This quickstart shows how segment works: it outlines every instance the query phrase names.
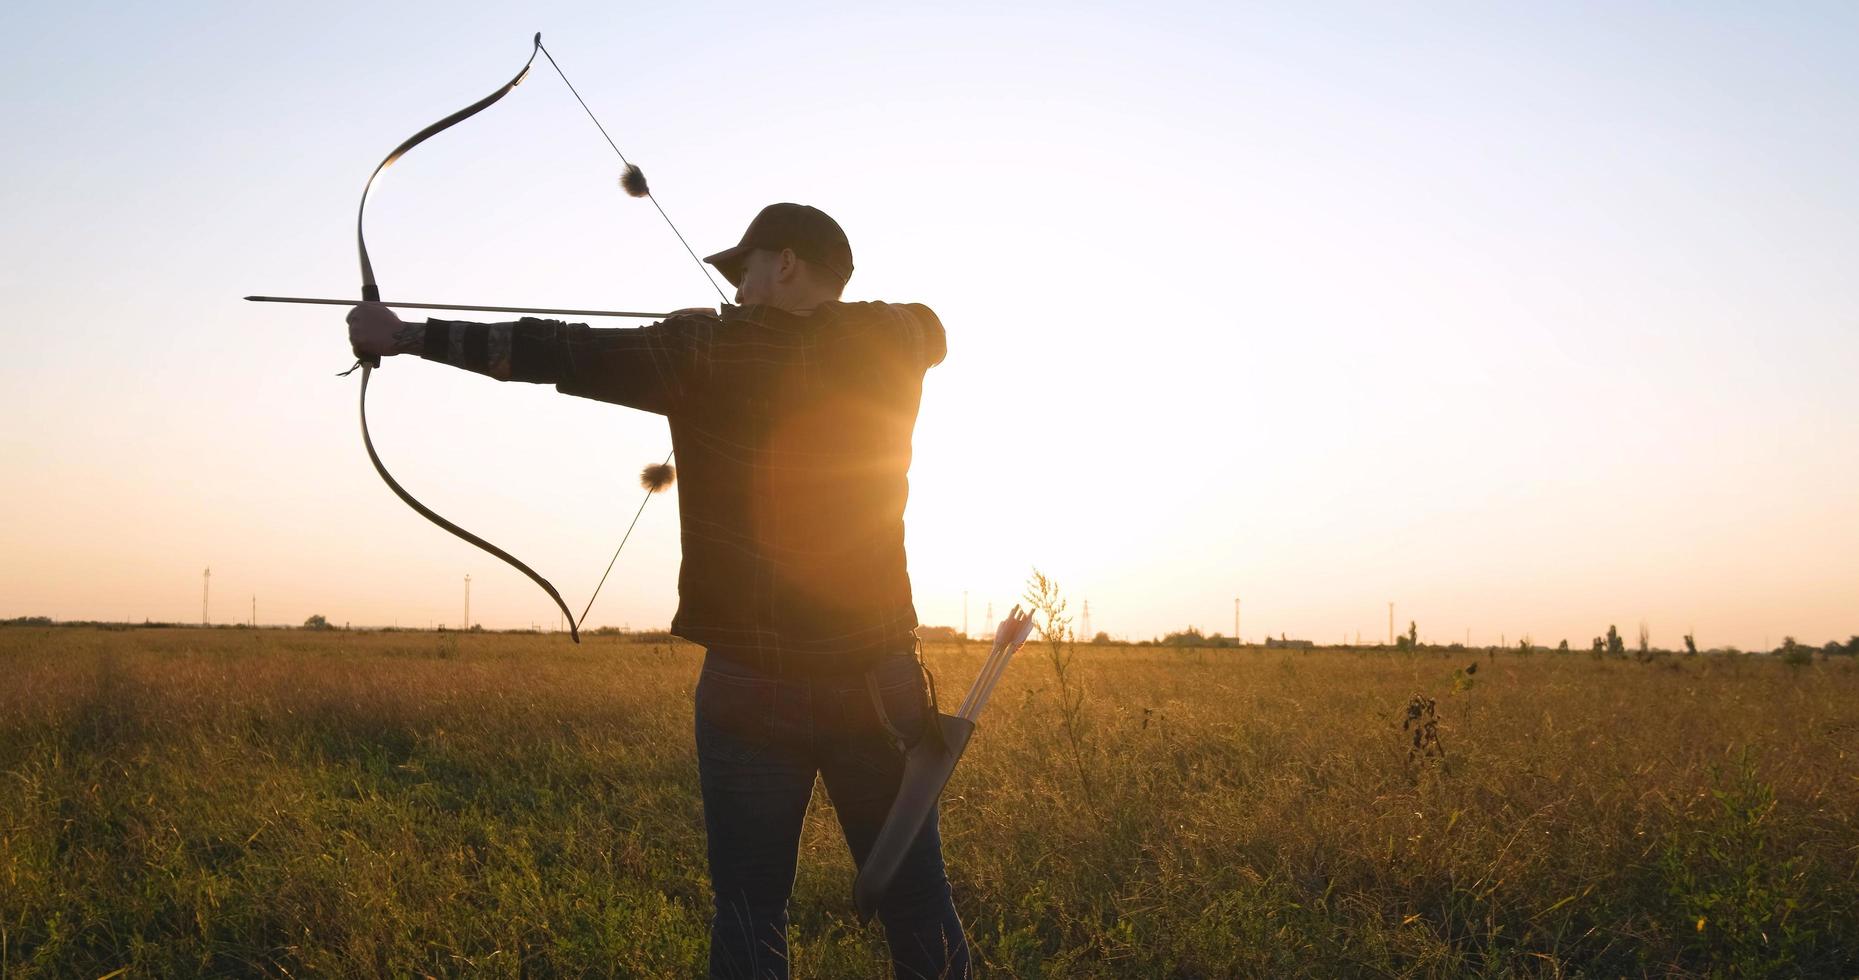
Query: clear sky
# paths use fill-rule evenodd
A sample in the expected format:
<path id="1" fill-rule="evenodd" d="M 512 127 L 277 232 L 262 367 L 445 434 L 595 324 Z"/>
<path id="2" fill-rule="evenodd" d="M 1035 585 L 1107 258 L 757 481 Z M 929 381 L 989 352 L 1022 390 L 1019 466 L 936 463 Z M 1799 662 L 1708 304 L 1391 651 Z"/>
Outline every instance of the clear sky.
<path id="1" fill-rule="evenodd" d="M 926 381 L 908 515 L 911 569 L 924 622 L 956 625 L 1008 607 L 1034 564 L 1092 607 L 1092 628 L 1137 639 L 1189 624 L 1230 634 L 1234 597 L 1244 597 L 1244 636 L 1384 637 L 1389 601 L 1430 640 L 1586 642 L 1612 623 L 1672 647 L 1690 627 L 1704 646 L 1845 638 L 1859 616 L 1859 5 L 1825 4 L 701 4 L 77 4 L 7 5 L 0 153 L 0 332 L 0 615 L 191 620 L 210 564 L 216 621 L 302 622 L 457 624 L 467 572 L 474 619 L 491 628 L 555 622 L 553 607 L 526 579 L 414 516 L 380 484 L 361 453 L 341 310 L 243 304 L 244 293 L 355 296 L 354 205 L 368 171 L 399 140 L 506 81 L 537 30 L 701 253 L 732 244 L 760 205 L 788 199 L 822 206 L 848 229 L 859 265 L 847 298 L 928 302 L 948 325 L 950 356 Z M 377 188 L 367 227 L 388 298 L 666 310 L 716 298 L 648 205 L 618 193 L 613 154 L 546 66 L 500 104 L 412 152 Z M 663 420 L 402 358 L 375 376 L 374 435 L 389 466 L 416 495 L 542 570 L 579 609 L 637 504 L 636 471 L 669 448 Z M 589 621 L 639 627 L 666 623 L 675 604 L 676 501 L 652 504 Z"/>

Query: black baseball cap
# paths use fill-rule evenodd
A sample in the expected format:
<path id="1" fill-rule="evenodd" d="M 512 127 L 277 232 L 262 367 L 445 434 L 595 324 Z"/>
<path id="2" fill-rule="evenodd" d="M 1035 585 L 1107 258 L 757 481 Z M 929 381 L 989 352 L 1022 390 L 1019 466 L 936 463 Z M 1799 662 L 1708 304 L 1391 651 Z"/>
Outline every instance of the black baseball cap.
<path id="1" fill-rule="evenodd" d="M 843 282 L 849 279 L 854 267 L 851 250 L 846 235 L 837 222 L 824 212 L 811 206 L 791 203 L 776 203 L 766 207 L 754 218 L 737 246 L 706 257 L 704 261 L 716 267 L 732 285 L 739 285 L 747 255 L 758 249 L 777 251 L 784 248 L 792 249 L 796 255 L 830 272 Z"/>

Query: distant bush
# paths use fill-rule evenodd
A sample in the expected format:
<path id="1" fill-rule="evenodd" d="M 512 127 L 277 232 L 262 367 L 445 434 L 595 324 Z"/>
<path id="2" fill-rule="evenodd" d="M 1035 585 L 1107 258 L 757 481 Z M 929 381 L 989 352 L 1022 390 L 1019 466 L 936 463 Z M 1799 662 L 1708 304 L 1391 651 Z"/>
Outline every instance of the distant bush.
<path id="1" fill-rule="evenodd" d="M 302 628 L 312 630 L 326 630 L 332 628 L 323 615 L 319 614 L 314 614 L 305 620 Z"/>

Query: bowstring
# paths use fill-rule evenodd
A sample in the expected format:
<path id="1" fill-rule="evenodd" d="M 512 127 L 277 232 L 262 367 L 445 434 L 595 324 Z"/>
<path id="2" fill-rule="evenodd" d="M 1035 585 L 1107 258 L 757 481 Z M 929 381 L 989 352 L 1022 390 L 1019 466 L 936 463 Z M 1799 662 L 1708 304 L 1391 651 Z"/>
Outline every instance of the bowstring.
<path id="1" fill-rule="evenodd" d="M 538 42 L 538 46 L 556 72 L 624 165 L 630 168 L 633 166 L 623 153 L 559 66 L 546 47 Z M 727 304 L 729 299 L 712 276 L 709 270 L 698 256 L 659 202 L 656 193 L 648 190 L 647 197 L 704 275 L 707 281 L 718 294 L 723 303 Z"/>
<path id="2" fill-rule="evenodd" d="M 613 567 L 620 553 L 640 519 L 647 504 L 656 491 L 648 489 L 644 497 L 603 574 L 581 615 L 575 622 L 575 630 L 577 634 Z M 665 460 L 665 465 L 669 464 L 673 456 L 669 452 Z"/>
<path id="3" fill-rule="evenodd" d="M 634 167 L 569 79 L 538 36 L 537 46 L 626 168 Z M 636 527 L 645 508 L 656 491 L 648 488 L 633 518 L 609 562 L 581 615 L 574 624 L 576 634 L 584 622 L 625 545 Z M 729 304 L 729 299 L 659 201 L 656 192 L 649 190 L 646 196 L 715 291 L 724 305 Z M 667 453 L 664 465 L 670 465 L 673 453 Z"/>

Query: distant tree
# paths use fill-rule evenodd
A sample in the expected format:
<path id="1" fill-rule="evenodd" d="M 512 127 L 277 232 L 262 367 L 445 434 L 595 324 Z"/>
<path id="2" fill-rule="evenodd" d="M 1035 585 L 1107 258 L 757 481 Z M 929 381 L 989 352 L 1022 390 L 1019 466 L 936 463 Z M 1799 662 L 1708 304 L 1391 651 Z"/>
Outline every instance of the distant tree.
<path id="1" fill-rule="evenodd" d="M 1531 656 L 1534 651 L 1533 640 L 1527 635 L 1520 639 L 1519 654 L 1522 656 Z"/>
<path id="2" fill-rule="evenodd" d="M 1417 637 L 1417 624 L 1410 620 L 1410 624 L 1407 636 L 1410 648 L 1417 649 L 1418 644 Z"/>
<path id="3" fill-rule="evenodd" d="M 1099 631 L 1092 638 L 1090 642 L 1094 645 L 1106 645 L 1113 642 L 1107 632 Z"/>
<path id="4" fill-rule="evenodd" d="M 1594 657 L 1599 658 L 1605 655 L 1607 650 L 1607 644 L 1603 637 L 1598 636 L 1593 638 L 1592 645 L 1592 653 Z"/>
<path id="5" fill-rule="evenodd" d="M 1162 645 L 1188 647 L 1199 647 L 1207 645 L 1207 638 L 1196 627 L 1190 626 L 1184 630 L 1166 634 L 1160 642 Z"/>
<path id="6" fill-rule="evenodd" d="M 1844 655 L 1851 656 L 1859 656 L 1859 635 L 1855 635 L 1849 638 L 1842 651 Z"/>
<path id="7" fill-rule="evenodd" d="M 1649 629 L 1646 623 L 1642 621 L 1638 628 L 1638 654 L 1642 660 L 1650 658 Z"/>
<path id="8" fill-rule="evenodd" d="M 1625 657 L 1625 652 L 1624 640 L 1619 635 L 1615 626 L 1610 624 L 1606 637 L 1606 651 L 1610 656 Z"/>
<path id="9" fill-rule="evenodd" d="M 1568 640 L 1565 638 L 1560 641 L 1558 648 L 1558 652 L 1562 653 L 1566 653 L 1570 652 L 1570 648 Z"/>
<path id="10" fill-rule="evenodd" d="M 309 617 L 303 624 L 303 628 L 314 630 L 326 630 L 331 627 L 324 616 L 320 614 L 316 614 Z"/>
<path id="11" fill-rule="evenodd" d="M 1688 632 L 1683 635 L 1683 641 L 1686 651 L 1687 656 L 1695 656 L 1698 652 L 1695 641 L 1695 637 L 1692 633 Z"/>
<path id="12" fill-rule="evenodd" d="M 1793 636 L 1786 636 L 1778 651 L 1784 663 L 1793 666 L 1802 666 L 1812 662 L 1814 648 L 1798 643 Z"/>

